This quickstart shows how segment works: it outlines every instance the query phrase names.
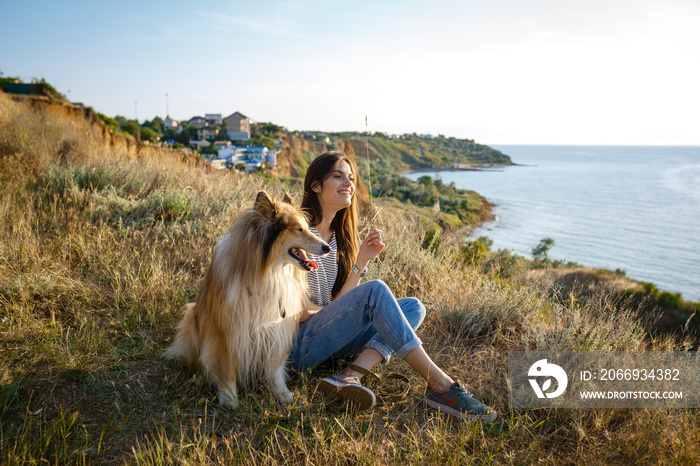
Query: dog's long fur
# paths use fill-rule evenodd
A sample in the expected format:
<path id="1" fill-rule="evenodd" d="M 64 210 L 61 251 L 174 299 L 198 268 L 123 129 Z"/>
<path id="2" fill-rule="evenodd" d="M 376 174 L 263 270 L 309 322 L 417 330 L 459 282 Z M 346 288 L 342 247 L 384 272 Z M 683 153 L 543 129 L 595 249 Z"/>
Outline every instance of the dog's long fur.
<path id="1" fill-rule="evenodd" d="M 308 289 L 305 273 L 312 265 L 303 251 L 322 256 L 330 250 L 329 246 L 309 231 L 306 219 L 286 194 L 283 200 L 273 199 L 261 191 L 257 196 L 254 207 L 238 216 L 228 233 L 221 237 L 214 249 L 212 260 L 196 302 L 188 304 L 174 341 L 166 351 L 166 355 L 205 368 L 210 379 L 217 387 L 221 404 L 234 409 L 238 404 L 236 385 L 250 387 L 260 380 L 266 381 L 281 402 L 293 402 L 293 395 L 286 386 L 286 363 L 299 323 L 299 318 Z"/>

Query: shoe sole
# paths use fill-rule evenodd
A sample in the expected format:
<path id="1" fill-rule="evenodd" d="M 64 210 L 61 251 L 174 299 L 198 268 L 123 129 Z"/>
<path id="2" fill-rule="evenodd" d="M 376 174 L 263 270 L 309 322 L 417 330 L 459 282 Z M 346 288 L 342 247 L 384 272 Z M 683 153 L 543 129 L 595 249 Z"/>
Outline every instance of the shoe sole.
<path id="1" fill-rule="evenodd" d="M 444 404 L 433 401 L 429 399 L 426 399 L 426 404 L 431 407 L 438 410 L 443 413 L 468 421 L 494 422 L 497 418 L 497 413 L 493 412 L 489 414 L 471 414 L 462 412 L 444 405 Z"/>
<path id="2" fill-rule="evenodd" d="M 332 380 L 322 379 L 319 383 L 318 388 L 322 391 L 329 397 L 335 400 L 342 401 L 346 401 L 351 403 L 360 411 L 366 410 L 372 408 L 376 403 L 376 398 L 374 393 L 370 390 L 363 386 L 354 384 L 341 384 Z"/>

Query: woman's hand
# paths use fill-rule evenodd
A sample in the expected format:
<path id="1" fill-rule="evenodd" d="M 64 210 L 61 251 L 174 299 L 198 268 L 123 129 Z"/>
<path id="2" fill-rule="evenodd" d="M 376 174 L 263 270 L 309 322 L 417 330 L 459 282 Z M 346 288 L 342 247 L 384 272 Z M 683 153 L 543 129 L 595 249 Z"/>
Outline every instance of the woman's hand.
<path id="1" fill-rule="evenodd" d="M 381 230 L 375 228 L 367 235 L 360 246 L 357 258 L 355 264 L 360 271 L 364 270 L 367 266 L 370 260 L 376 257 L 385 247 L 381 235 L 382 234 Z M 339 293 L 337 294 L 336 298 L 344 294 L 351 289 L 359 285 L 361 278 L 357 273 L 350 273 Z"/>
<path id="2" fill-rule="evenodd" d="M 377 256 L 386 247 L 382 240 L 382 231 L 376 228 L 375 228 L 366 236 L 361 245 L 359 250 L 356 265 L 362 270 L 366 267 L 368 262 Z"/>
<path id="3" fill-rule="evenodd" d="M 312 316 L 320 311 L 322 307 L 311 302 L 308 296 L 302 304 L 302 311 L 300 317 L 300 322 L 303 322 L 307 320 Z"/>

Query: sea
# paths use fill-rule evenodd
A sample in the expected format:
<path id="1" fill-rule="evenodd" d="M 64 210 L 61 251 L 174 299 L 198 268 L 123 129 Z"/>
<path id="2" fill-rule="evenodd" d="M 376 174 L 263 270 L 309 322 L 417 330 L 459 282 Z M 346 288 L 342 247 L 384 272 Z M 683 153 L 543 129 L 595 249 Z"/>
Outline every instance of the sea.
<path id="1" fill-rule="evenodd" d="M 488 236 L 493 242 L 492 250 L 508 249 L 524 257 L 532 258 L 532 250 L 544 237 L 555 240 L 547 255 L 550 259 L 577 263 L 584 266 L 624 271 L 629 278 L 654 283 L 660 290 L 681 294 L 685 300 L 700 302 L 700 147 L 661 146 L 569 146 L 491 145 L 507 155 L 517 165 L 472 171 L 437 171 L 415 172 L 404 175 L 414 180 L 426 175 L 454 184 L 458 188 L 476 191 L 495 204 L 494 213 L 498 219 L 476 230 L 472 237 Z"/>

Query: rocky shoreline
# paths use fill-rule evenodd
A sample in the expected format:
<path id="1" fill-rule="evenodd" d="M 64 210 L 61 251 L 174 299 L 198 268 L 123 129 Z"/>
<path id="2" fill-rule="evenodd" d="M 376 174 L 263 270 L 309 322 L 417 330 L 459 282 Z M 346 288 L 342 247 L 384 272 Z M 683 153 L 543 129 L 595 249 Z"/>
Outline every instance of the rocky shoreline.
<path id="1" fill-rule="evenodd" d="M 486 164 L 459 164 L 459 166 L 441 167 L 437 167 L 421 169 L 410 170 L 402 172 L 401 175 L 413 173 L 431 173 L 447 171 L 477 171 L 510 166 L 516 166 L 519 164 L 513 163 L 488 163 Z"/>

